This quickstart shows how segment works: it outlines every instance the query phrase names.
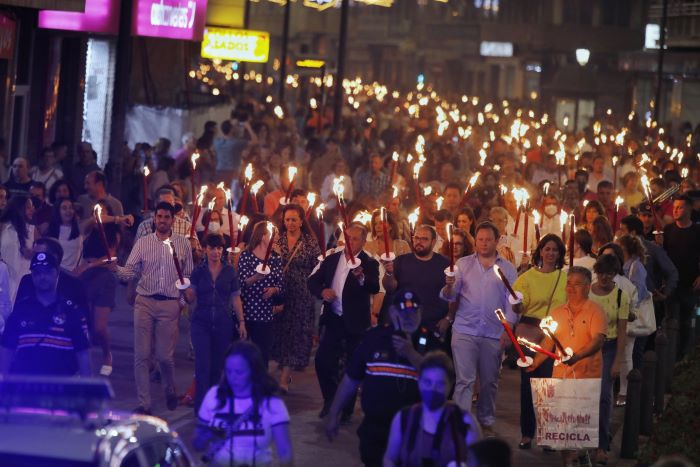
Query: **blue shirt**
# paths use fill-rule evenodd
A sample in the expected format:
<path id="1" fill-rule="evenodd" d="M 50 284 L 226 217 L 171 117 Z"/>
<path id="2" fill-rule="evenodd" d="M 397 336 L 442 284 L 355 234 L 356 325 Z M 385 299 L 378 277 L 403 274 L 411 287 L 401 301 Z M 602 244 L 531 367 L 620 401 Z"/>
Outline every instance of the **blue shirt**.
<path id="1" fill-rule="evenodd" d="M 649 293 L 646 284 L 647 273 L 643 264 L 637 259 L 628 259 L 623 266 L 624 273 L 627 277 L 636 287 L 638 296 L 638 302 L 630 305 L 635 307 L 639 305 L 639 303 L 647 299 Z"/>
<path id="2" fill-rule="evenodd" d="M 511 326 L 518 320 L 508 300 L 508 291 L 493 267 L 486 269 L 480 264 L 476 253 L 459 259 L 456 264 L 458 270 L 454 287 L 455 297 L 450 297 L 441 292 L 441 298 L 451 302 L 458 301 L 458 307 L 453 327 L 454 332 L 472 336 L 499 339 L 504 330 L 494 311 L 499 308 L 503 310 L 507 320 Z M 502 270 L 505 276 L 512 285 L 517 277 L 517 271 L 511 263 L 497 255 L 495 264 Z"/>

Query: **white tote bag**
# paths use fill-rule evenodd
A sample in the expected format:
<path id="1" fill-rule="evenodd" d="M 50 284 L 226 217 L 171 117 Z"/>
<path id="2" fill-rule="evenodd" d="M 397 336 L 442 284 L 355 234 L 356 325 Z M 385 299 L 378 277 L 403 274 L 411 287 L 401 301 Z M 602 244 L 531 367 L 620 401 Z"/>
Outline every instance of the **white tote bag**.
<path id="1" fill-rule="evenodd" d="M 599 429 L 599 408 L 601 389 L 601 379 L 576 379 L 532 378 L 531 383 L 532 395 L 537 422 L 536 442 L 538 446 L 545 446 L 558 450 L 573 450 L 598 447 Z"/>
<path id="2" fill-rule="evenodd" d="M 637 307 L 632 310 L 636 315 L 636 319 L 627 323 L 627 335 L 633 337 L 645 337 L 651 335 L 657 328 L 654 309 L 653 299 L 650 293 L 647 298 L 639 303 Z M 632 263 L 630 270 L 630 276 L 631 276 L 636 263 Z"/>

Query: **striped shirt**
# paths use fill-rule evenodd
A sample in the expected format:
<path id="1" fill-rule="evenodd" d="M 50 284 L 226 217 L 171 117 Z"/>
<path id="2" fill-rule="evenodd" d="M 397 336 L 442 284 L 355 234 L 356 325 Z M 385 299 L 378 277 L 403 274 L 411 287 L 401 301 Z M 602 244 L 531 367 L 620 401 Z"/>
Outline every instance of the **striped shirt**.
<path id="1" fill-rule="evenodd" d="M 117 276 L 124 281 L 140 277 L 136 290 L 138 294 L 143 296 L 162 295 L 173 298 L 179 297 L 179 292 L 175 285 L 178 280 L 177 270 L 169 246 L 159 239 L 154 232 L 137 240 L 124 267 L 117 266 Z M 181 235 L 174 233 L 170 238 L 181 265 L 181 269 L 184 277 L 189 278 L 193 268 L 191 247 L 188 239 Z"/>

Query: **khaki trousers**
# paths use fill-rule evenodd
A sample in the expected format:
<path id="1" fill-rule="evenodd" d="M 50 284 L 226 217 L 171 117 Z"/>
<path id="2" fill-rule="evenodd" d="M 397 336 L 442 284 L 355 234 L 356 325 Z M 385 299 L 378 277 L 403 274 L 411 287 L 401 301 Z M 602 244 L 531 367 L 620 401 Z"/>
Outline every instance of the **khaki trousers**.
<path id="1" fill-rule="evenodd" d="M 166 394 L 175 392 L 174 383 L 174 353 L 179 335 L 178 327 L 180 310 L 178 300 L 158 300 L 137 294 L 134 307 L 134 352 L 135 358 L 134 365 L 137 394 L 139 405 L 147 409 L 151 408 L 149 369 L 149 363 L 153 346 L 155 349 L 155 357 L 159 364 L 163 384 Z"/>

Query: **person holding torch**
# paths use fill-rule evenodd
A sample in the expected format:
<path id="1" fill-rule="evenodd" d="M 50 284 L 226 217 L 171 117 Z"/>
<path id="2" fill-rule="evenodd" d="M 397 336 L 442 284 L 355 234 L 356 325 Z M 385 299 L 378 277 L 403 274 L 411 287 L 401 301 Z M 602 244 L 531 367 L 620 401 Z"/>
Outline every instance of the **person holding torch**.
<path id="1" fill-rule="evenodd" d="M 476 410 L 476 415 L 486 436 L 494 436 L 495 405 L 502 354 L 510 340 L 494 311 L 499 308 L 504 311 L 507 323 L 511 328 L 517 319 L 512 305 L 519 302 L 511 296 L 510 285 L 517 277 L 515 267 L 497 253 L 497 245 L 500 233 L 497 227 L 489 222 L 483 222 L 476 229 L 475 254 L 461 258 L 455 263 L 454 272 L 445 269 L 445 285 L 440 292 L 440 297 L 445 301 L 458 303 L 452 329 L 451 345 L 455 362 L 456 380 L 454 399 L 463 410 L 470 410 L 472 405 L 472 394 L 478 371 L 481 387 Z"/>

